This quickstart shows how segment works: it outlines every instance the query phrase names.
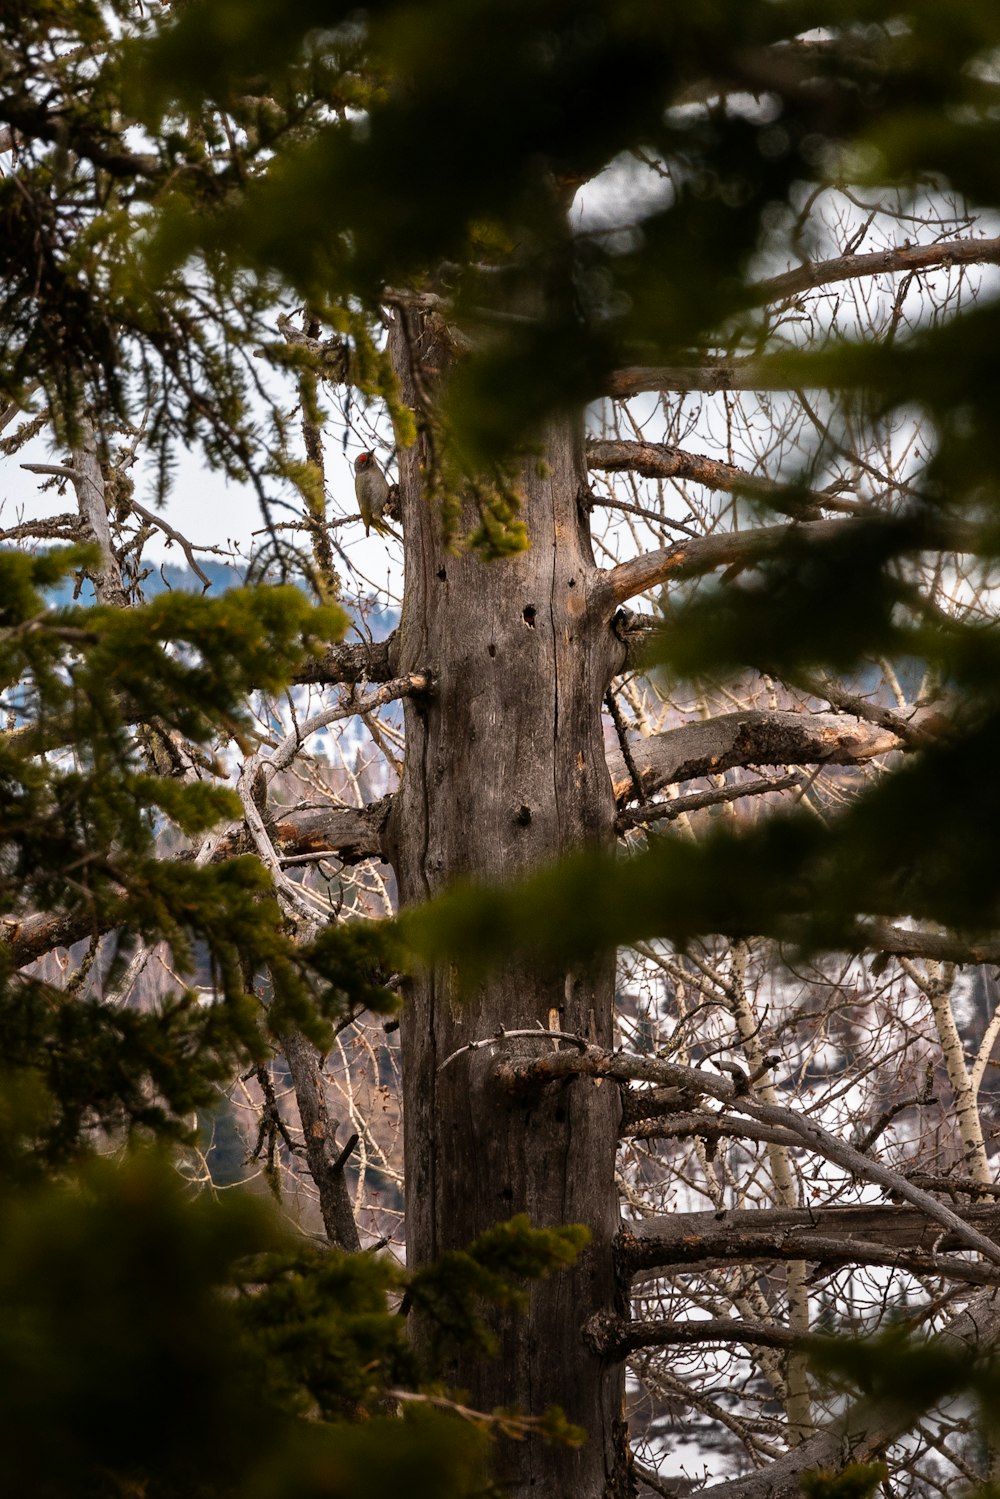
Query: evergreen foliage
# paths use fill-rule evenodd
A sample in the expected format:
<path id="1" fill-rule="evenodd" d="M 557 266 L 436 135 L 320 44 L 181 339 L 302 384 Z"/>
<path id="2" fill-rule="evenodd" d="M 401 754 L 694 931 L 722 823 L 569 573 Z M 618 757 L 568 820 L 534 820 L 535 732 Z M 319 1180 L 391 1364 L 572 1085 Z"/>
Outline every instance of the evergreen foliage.
<path id="1" fill-rule="evenodd" d="M 166 824 L 191 835 L 241 812 L 235 794 L 202 781 L 183 782 L 145 769 L 130 725 L 154 721 L 160 734 L 199 743 L 213 733 L 239 737 L 246 729 L 246 696 L 263 678 L 278 684 L 313 645 L 344 628 L 340 611 L 313 609 L 297 589 L 243 590 L 212 600 L 181 594 L 165 595 L 143 609 L 46 608 L 42 591 L 87 555 L 65 551 L 33 558 L 12 552 L 0 556 L 5 584 L 0 669 L 15 727 L 1 742 L 0 895 L 10 928 L 36 911 L 49 911 L 56 920 L 84 913 L 95 943 L 110 926 L 119 928 L 118 963 L 109 976 L 112 985 L 133 940 L 169 941 L 181 971 L 193 972 L 195 943 L 205 943 L 216 981 L 214 1004 L 202 1004 L 193 989 L 166 1004 L 159 1016 L 82 1003 L 37 976 L 18 972 L 6 945 L 0 945 L 4 1069 L 17 1090 L 29 1079 L 46 1120 L 35 1119 L 32 1134 L 43 1159 L 66 1161 L 87 1147 L 89 1133 L 151 1126 L 182 1130 L 184 1116 L 212 1099 L 210 1087 L 241 1056 L 260 1056 L 262 1039 L 247 977 L 267 968 L 274 986 L 270 1023 L 280 1026 L 294 1013 L 322 1031 L 313 997 L 325 995 L 328 1013 L 338 1014 L 341 1002 L 285 933 L 264 872 L 249 856 L 211 868 L 159 858 L 154 841 Z"/>
<path id="2" fill-rule="evenodd" d="M 386 1311 L 385 1293 L 401 1276 L 375 1257 L 312 1256 L 288 1241 L 260 1202 L 237 1194 L 190 1201 L 167 1164 L 140 1156 L 123 1165 L 92 1161 L 74 1180 L 13 1193 L 5 1184 L 0 1242 L 0 1421 L 8 1484 L 31 1495 L 114 1499 L 139 1492 L 167 1499 L 247 1493 L 267 1499 L 361 1495 L 374 1483 L 430 1496 L 474 1492 L 480 1482 L 481 1437 L 435 1410 L 415 1409 L 400 1420 L 383 1413 L 393 1380 L 415 1378 L 402 1320 Z"/>
<path id="3" fill-rule="evenodd" d="M 191 988 L 145 1011 L 88 1001 L 21 968 L 0 943 L 0 1207 L 0 1407 L 0 1435 L 10 1480 L 24 1493 L 109 1499 L 137 1492 L 178 1499 L 229 1494 L 345 1496 L 366 1493 L 373 1481 L 429 1496 L 477 1491 L 481 1482 L 482 1433 L 419 1404 L 389 1419 L 395 1385 L 415 1393 L 439 1372 L 418 1362 L 388 1298 L 406 1295 L 436 1320 L 438 1350 L 456 1339 L 484 1343 L 481 1302 L 516 1299 L 518 1281 L 564 1265 L 580 1246 L 579 1232 L 534 1233 L 524 1222 L 500 1226 L 488 1242 L 409 1281 L 388 1259 L 312 1252 L 245 1195 L 188 1200 L 165 1161 L 128 1153 L 117 1166 L 100 1157 L 130 1144 L 191 1140 L 191 1115 L 215 1103 L 214 1083 L 268 1054 L 267 1040 L 294 1025 L 324 1045 L 333 1022 L 357 1005 L 391 1013 L 398 1001 L 380 980 L 400 951 L 389 934 L 370 927 L 329 927 L 307 944 L 295 941 L 260 863 L 249 855 L 212 866 L 161 858 L 155 843 L 167 824 L 190 835 L 242 814 L 238 796 L 208 783 L 148 772 L 131 725 L 154 722 L 158 735 L 195 745 L 247 735 L 246 696 L 264 685 L 275 691 L 317 645 L 339 637 L 346 619 L 338 607 L 313 608 L 295 587 L 247 588 L 212 599 L 172 592 L 128 613 L 104 607 L 46 607 L 45 592 L 93 558 L 85 548 L 37 555 L 0 552 L 3 606 L 0 669 L 14 728 L 0 741 L 0 898 L 10 929 L 39 910 L 57 919 L 88 913 L 93 945 L 115 926 L 118 954 L 105 981 L 113 987 L 134 942 L 168 941 L 178 970 L 194 974 L 196 947 L 214 977 L 210 1001 Z M 547 1429 L 562 1440 L 574 1437 L 555 1417 Z"/>

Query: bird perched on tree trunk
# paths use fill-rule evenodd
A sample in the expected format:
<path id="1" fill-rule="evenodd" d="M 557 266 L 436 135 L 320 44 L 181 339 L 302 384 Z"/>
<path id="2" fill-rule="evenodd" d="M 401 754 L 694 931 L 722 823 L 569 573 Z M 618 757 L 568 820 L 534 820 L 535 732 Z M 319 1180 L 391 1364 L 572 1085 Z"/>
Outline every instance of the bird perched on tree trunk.
<path id="1" fill-rule="evenodd" d="M 392 529 L 381 519 L 390 495 L 389 484 L 371 453 L 363 452 L 355 459 L 355 488 L 361 517 L 365 525 L 366 536 L 370 534 L 370 527 L 374 526 L 380 535 L 392 535 Z"/>

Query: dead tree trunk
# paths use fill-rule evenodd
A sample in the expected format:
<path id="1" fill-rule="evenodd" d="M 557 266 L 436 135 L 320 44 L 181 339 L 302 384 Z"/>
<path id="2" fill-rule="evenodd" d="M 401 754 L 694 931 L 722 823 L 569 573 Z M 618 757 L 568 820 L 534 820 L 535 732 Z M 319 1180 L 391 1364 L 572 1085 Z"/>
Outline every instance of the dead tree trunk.
<path id="1" fill-rule="evenodd" d="M 406 703 L 407 770 L 391 816 L 389 839 L 403 903 L 422 902 L 462 876 L 505 883 L 585 843 L 611 840 L 614 808 L 601 728 L 601 703 L 621 648 L 590 602 L 596 577 L 585 511 L 577 503 L 585 485 L 582 422 L 563 420 L 546 429 L 545 465 L 527 464 L 522 485 L 531 549 L 497 563 L 445 549 L 438 517 L 421 492 L 422 444 L 401 454 L 400 491 L 407 584 L 394 670 L 431 669 L 434 685 L 424 701 Z M 612 1241 L 619 1222 L 613 1172 L 620 1105 L 617 1087 L 578 1079 L 525 1102 L 512 1099 L 498 1083 L 494 1047 L 465 1053 L 441 1071 L 441 1063 L 462 1045 L 505 1028 L 565 1029 L 611 1043 L 614 976 L 611 960 L 574 972 L 545 972 L 513 961 L 468 995 L 459 996 L 453 973 L 444 965 L 414 981 L 402 1023 L 408 1257 L 416 1265 L 467 1243 L 497 1222 L 525 1212 L 536 1227 L 579 1221 L 589 1226 L 593 1241 L 575 1268 L 535 1285 L 527 1313 L 497 1317 L 498 1358 L 464 1357 L 449 1374 L 481 1410 L 510 1405 L 536 1415 L 554 1403 L 589 1433 L 578 1450 L 531 1441 L 498 1443 L 495 1476 L 509 1494 L 588 1499 L 632 1493 L 625 1452 L 622 1365 L 600 1359 L 582 1340 L 581 1328 L 594 1311 L 616 1305 Z M 403 392 L 412 399 L 411 359 L 439 366 L 440 350 L 406 347 L 399 325 L 392 331 Z M 529 1040 L 520 1044 L 530 1056 L 555 1043 Z"/>

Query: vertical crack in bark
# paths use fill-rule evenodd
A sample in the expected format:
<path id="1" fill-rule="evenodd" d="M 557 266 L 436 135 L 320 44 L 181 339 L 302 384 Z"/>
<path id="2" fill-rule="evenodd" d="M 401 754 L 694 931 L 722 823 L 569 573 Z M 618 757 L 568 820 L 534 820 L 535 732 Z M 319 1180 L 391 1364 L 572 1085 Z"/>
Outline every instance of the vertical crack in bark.
<path id="1" fill-rule="evenodd" d="M 574 422 L 549 423 L 547 475 L 527 461 L 521 482 L 532 547 L 499 563 L 486 563 L 474 554 L 445 555 L 438 520 L 424 498 L 416 457 L 402 454 L 400 486 L 407 554 L 407 598 L 399 629 L 399 670 L 412 669 L 417 659 L 434 670 L 440 689 L 424 710 L 409 708 L 407 769 L 392 812 L 390 844 L 402 902 L 417 904 L 461 876 L 501 883 L 612 828 L 611 782 L 598 780 L 593 763 L 603 747 L 596 677 L 604 666 L 603 623 L 582 607 L 596 569 L 577 525 L 561 524 L 579 489 Z M 467 1244 L 499 1221 L 524 1211 L 540 1229 L 568 1220 L 590 1225 L 593 1243 L 582 1263 L 532 1284 L 527 1312 L 495 1314 L 501 1354 L 487 1361 L 470 1350 L 458 1353 L 446 1376 L 481 1410 L 511 1405 L 534 1415 L 555 1404 L 590 1434 L 583 1447 L 498 1440 L 493 1477 L 513 1496 L 573 1494 L 575 1499 L 601 1499 L 619 1465 L 623 1365 L 606 1365 L 580 1342 L 580 1323 L 615 1300 L 611 1242 L 617 1226 L 613 1174 L 617 1128 L 606 1088 L 554 1090 L 526 1112 L 497 1090 L 494 1058 L 480 1051 L 438 1076 L 437 1063 L 473 1037 L 519 1026 L 549 1028 L 551 1012 L 566 1009 L 568 1026 L 610 1043 L 614 965 L 602 962 L 577 985 L 512 955 L 507 963 L 483 979 L 457 1010 L 448 962 L 415 974 L 402 1025 L 408 1257 L 413 1266 Z M 410 400 L 405 350 L 393 348 L 403 396 Z M 572 578 L 580 593 L 567 594 L 558 578 Z M 437 576 L 447 563 L 447 591 Z"/>

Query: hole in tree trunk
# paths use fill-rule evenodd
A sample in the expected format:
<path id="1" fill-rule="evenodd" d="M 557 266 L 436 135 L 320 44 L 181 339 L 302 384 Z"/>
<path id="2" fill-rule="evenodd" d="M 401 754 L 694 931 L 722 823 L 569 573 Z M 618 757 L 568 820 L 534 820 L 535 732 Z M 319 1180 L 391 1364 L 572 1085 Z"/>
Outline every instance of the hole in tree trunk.
<path id="1" fill-rule="evenodd" d="M 531 628 L 535 628 L 535 621 L 537 612 L 535 607 L 531 605 L 527 605 L 523 610 L 522 616 L 525 623 Z"/>

